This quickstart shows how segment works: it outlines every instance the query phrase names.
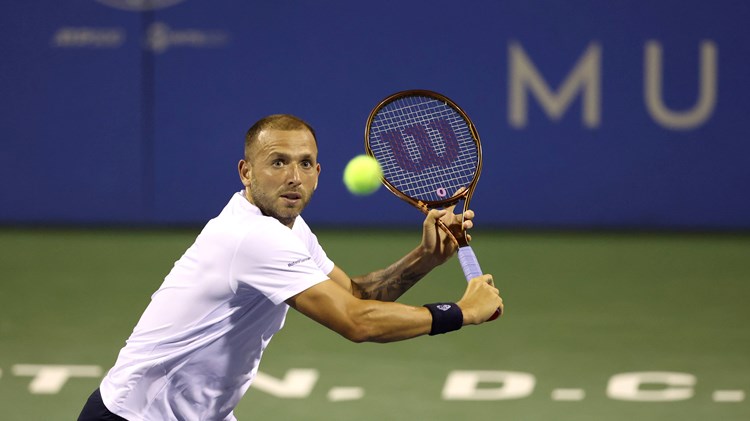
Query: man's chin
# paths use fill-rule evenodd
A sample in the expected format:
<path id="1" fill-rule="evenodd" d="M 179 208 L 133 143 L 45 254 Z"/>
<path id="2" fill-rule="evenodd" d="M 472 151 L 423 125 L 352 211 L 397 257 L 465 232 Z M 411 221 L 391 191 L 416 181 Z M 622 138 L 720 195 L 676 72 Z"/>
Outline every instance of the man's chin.
<path id="1" fill-rule="evenodd" d="M 285 207 L 277 211 L 273 216 L 284 223 L 291 222 L 295 219 L 300 215 L 302 211 L 302 207 L 295 206 L 293 207 Z"/>

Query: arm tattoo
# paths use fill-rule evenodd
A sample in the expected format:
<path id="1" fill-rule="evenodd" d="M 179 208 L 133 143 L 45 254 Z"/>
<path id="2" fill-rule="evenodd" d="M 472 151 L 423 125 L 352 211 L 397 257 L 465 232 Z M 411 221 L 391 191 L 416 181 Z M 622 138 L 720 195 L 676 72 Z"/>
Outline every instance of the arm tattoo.
<path id="1" fill-rule="evenodd" d="M 370 299 L 382 301 L 394 301 L 404 293 L 427 274 L 427 271 L 417 271 L 410 267 L 400 271 L 393 267 L 390 267 L 383 270 L 372 273 L 352 280 L 353 289 L 358 296 L 363 299 Z"/>

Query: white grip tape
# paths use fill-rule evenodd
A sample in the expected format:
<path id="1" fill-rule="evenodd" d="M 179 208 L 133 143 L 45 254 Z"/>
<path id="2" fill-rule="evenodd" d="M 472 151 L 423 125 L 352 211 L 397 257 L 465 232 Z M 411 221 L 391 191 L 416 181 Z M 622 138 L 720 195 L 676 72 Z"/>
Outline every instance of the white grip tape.
<path id="1" fill-rule="evenodd" d="M 458 249 L 458 257 L 465 276 L 467 281 L 467 282 L 476 277 L 482 275 L 481 269 L 477 259 L 473 251 L 470 246 L 465 246 Z"/>

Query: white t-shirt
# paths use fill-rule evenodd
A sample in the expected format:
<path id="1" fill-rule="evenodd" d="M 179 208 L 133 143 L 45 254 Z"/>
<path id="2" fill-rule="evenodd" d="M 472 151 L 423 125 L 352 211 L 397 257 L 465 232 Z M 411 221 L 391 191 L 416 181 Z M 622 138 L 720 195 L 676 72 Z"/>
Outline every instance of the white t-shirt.
<path id="1" fill-rule="evenodd" d="M 284 300 L 326 279 L 334 266 L 302 218 L 298 216 L 291 230 L 273 218 L 265 216 L 240 193 L 234 195 L 220 214 L 206 225 L 193 244 L 175 264 L 161 286 L 151 297 L 151 301 L 100 387 L 103 401 L 110 411 L 129 420 L 236 420 L 232 412 L 256 375 L 262 354 L 274 333 L 282 328 L 288 308 Z"/>

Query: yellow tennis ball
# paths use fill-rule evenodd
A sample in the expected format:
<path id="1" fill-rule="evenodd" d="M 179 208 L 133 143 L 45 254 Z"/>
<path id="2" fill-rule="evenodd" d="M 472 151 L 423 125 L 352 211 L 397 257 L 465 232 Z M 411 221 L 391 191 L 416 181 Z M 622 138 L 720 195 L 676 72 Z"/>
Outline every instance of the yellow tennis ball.
<path id="1" fill-rule="evenodd" d="M 359 155 L 349 161 L 344 170 L 343 181 L 348 190 L 353 194 L 358 195 L 368 195 L 374 193 L 381 185 L 382 170 L 377 160 L 367 155 Z"/>

